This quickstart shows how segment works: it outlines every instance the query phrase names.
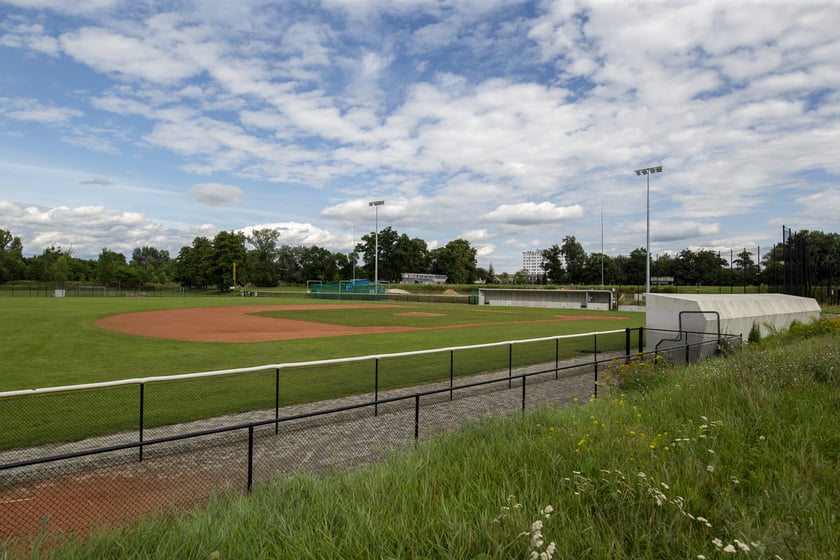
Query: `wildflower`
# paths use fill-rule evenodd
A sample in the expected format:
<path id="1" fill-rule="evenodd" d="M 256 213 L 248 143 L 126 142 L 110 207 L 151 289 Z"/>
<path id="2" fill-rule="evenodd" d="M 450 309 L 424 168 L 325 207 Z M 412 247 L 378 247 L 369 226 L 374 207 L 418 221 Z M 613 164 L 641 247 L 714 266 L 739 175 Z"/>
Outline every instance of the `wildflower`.
<path id="1" fill-rule="evenodd" d="M 723 544 L 721 540 L 722 539 L 716 538 L 712 540 L 712 542 L 718 549 L 722 548 Z"/>
<path id="2" fill-rule="evenodd" d="M 697 560 L 706 560 L 706 556 L 701 554 L 700 554 L 696 556 Z"/>
<path id="3" fill-rule="evenodd" d="M 706 466 L 706 468 L 707 472 L 712 473 L 714 472 L 714 466 L 710 464 Z"/>
<path id="4" fill-rule="evenodd" d="M 727 544 L 722 550 L 726 553 L 731 553 L 733 554 L 737 552 L 735 547 L 731 544 Z"/>
<path id="5" fill-rule="evenodd" d="M 540 511 L 541 515 L 543 515 L 545 519 L 548 519 L 553 511 L 554 511 L 552 505 L 548 505 Z"/>
<path id="6" fill-rule="evenodd" d="M 735 543 L 738 547 L 738 548 L 744 552 L 748 552 L 750 551 L 750 547 L 737 539 L 735 539 Z"/>

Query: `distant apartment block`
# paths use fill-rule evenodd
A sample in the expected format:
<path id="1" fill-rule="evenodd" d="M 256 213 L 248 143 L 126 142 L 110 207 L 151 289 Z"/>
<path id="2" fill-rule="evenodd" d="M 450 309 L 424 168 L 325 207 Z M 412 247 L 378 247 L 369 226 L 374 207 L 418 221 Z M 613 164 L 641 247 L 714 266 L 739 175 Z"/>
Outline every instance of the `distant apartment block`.
<path id="1" fill-rule="evenodd" d="M 523 260 L 522 270 L 526 270 L 530 278 L 543 275 L 544 271 L 543 267 L 544 259 L 543 254 L 541 250 L 531 250 L 522 252 Z"/>

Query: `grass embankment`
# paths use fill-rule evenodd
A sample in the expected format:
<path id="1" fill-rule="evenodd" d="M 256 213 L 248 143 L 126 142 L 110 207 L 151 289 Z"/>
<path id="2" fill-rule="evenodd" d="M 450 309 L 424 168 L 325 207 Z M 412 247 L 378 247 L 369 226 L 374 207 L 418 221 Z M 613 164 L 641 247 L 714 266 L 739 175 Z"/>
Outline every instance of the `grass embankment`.
<path id="1" fill-rule="evenodd" d="M 262 486 L 246 497 L 216 500 L 205 510 L 188 515 L 149 519 L 132 528 L 116 529 L 91 536 L 84 544 L 67 544 L 51 550 L 52 558 L 525 558 L 534 557 L 615 559 L 708 558 L 836 558 L 840 547 L 840 319 L 812 327 L 801 327 L 720 359 L 677 370 L 635 363 L 620 368 L 621 387 L 595 402 L 570 408 L 545 408 L 519 418 L 491 420 L 420 445 L 413 451 L 392 457 L 387 463 L 321 478 L 299 475 Z"/>

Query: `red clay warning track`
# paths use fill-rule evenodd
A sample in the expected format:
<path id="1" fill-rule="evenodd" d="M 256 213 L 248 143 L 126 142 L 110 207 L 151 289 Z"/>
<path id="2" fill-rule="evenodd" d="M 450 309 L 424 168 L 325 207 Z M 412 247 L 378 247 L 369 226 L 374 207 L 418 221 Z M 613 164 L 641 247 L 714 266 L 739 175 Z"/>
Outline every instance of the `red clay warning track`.
<path id="1" fill-rule="evenodd" d="M 359 327 L 261 316 L 254 313 L 276 310 L 308 310 L 313 308 L 310 304 L 294 305 L 259 305 L 161 310 L 128 313 L 111 316 L 96 321 L 97 327 L 121 333 L 156 338 L 203 342 L 225 342 L 232 343 L 269 341 L 338 336 L 415 331 L 447 327 L 380 326 Z M 398 305 L 386 306 L 381 304 L 331 305 L 319 305 L 317 309 L 356 309 L 389 307 L 397 311 L 408 307 Z M 547 321 L 606 319 L 628 319 L 624 317 L 590 315 L 558 315 Z M 528 322 L 544 322 L 547 320 L 537 320 Z M 462 327 L 479 325 L 456 325 Z M 500 324 L 494 322 L 482 324 Z"/>

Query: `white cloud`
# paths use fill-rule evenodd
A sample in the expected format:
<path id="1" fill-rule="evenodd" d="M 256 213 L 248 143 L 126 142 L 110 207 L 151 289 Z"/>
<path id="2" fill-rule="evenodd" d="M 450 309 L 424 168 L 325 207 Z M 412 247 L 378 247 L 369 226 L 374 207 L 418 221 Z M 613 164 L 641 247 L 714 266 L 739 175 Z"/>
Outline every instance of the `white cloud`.
<path id="1" fill-rule="evenodd" d="M 529 202 L 509 205 L 505 204 L 499 205 L 496 209 L 480 217 L 483 221 L 508 223 L 517 225 L 536 224 L 542 224 L 565 220 L 574 219 L 583 217 L 583 208 L 579 204 L 563 207 L 559 207 L 549 202 L 538 203 Z"/>
<path id="2" fill-rule="evenodd" d="M 67 54 L 101 72 L 115 74 L 130 79 L 139 79 L 166 84 L 182 81 L 201 71 L 192 61 L 181 57 L 178 52 L 170 46 L 156 44 L 147 39 L 140 39 L 112 32 L 101 28 L 88 27 L 61 36 L 60 41 L 62 48 Z"/>
<path id="3" fill-rule="evenodd" d="M 28 48 L 40 53 L 52 56 L 57 56 L 59 52 L 58 40 L 46 34 L 44 28 L 41 24 L 6 24 L 1 27 L 6 31 L 0 38 L 0 46 L 16 48 Z"/>
<path id="4" fill-rule="evenodd" d="M 39 254 L 47 247 L 54 246 L 70 251 L 79 258 L 96 258 L 103 247 L 129 255 L 134 248 L 146 245 L 177 252 L 181 246 L 190 244 L 183 232 L 165 229 L 140 213 L 109 210 L 100 206 L 90 206 L 43 208 L 32 206 L 24 207 L 5 201 L 0 201 L 0 219 L 8 229 L 21 238 L 26 256 Z"/>
<path id="5" fill-rule="evenodd" d="M 60 107 L 41 103 L 35 99 L 21 98 L 14 99 L 10 98 L 0 97 L 0 114 L 4 115 L 15 120 L 35 122 L 42 124 L 59 124 L 64 123 L 72 119 L 83 116 L 82 112 L 76 109 L 65 107 Z"/>
<path id="6" fill-rule="evenodd" d="M 207 206 L 234 206 L 239 204 L 243 194 L 242 190 L 238 186 L 218 183 L 202 183 L 193 185 L 189 190 L 192 196 L 195 201 Z"/>

